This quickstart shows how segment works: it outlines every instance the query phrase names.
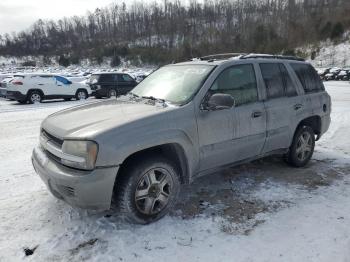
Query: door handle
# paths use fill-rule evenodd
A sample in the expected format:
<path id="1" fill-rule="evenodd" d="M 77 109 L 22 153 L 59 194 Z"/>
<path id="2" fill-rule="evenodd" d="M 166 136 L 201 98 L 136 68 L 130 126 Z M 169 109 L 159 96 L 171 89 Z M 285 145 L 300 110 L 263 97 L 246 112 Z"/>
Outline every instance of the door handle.
<path id="1" fill-rule="evenodd" d="M 37 85 L 42 86 L 45 84 L 40 84 L 40 83 Z"/>
<path id="2" fill-rule="evenodd" d="M 252 113 L 252 118 L 257 118 L 262 116 L 262 112 L 260 111 L 256 111 Z"/>
<path id="3" fill-rule="evenodd" d="M 294 110 L 298 110 L 302 108 L 304 106 L 301 104 L 297 104 L 295 105 L 294 106 Z"/>

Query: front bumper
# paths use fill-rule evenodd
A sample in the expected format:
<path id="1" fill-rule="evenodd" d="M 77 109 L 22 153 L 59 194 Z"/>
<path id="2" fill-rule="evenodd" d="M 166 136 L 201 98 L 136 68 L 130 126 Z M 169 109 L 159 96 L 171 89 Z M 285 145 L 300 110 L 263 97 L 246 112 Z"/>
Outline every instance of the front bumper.
<path id="1" fill-rule="evenodd" d="M 119 167 L 115 167 L 101 168 L 90 171 L 82 171 L 68 168 L 47 157 L 46 155 L 39 146 L 33 150 L 32 159 L 33 166 L 36 171 L 44 182 L 51 193 L 56 197 L 63 200 L 73 206 L 76 206 L 81 208 L 99 210 L 106 210 L 110 208 L 115 180 Z"/>
<path id="2" fill-rule="evenodd" d="M 6 98 L 11 99 L 13 99 L 19 101 L 24 101 L 26 99 L 26 95 L 23 94 L 18 91 L 9 91 L 9 89 L 6 93 Z"/>

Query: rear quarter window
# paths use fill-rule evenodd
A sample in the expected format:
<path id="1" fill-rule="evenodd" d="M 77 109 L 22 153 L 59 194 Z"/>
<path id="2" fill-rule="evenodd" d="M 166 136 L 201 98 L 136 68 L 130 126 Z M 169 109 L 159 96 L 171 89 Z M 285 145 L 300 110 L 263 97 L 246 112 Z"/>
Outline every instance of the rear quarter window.
<path id="1" fill-rule="evenodd" d="M 319 76 L 316 71 L 312 66 L 308 64 L 296 63 L 291 63 L 290 65 L 296 74 L 302 85 L 305 92 L 306 93 L 310 93 L 323 91 L 324 87 L 322 82 Z"/>

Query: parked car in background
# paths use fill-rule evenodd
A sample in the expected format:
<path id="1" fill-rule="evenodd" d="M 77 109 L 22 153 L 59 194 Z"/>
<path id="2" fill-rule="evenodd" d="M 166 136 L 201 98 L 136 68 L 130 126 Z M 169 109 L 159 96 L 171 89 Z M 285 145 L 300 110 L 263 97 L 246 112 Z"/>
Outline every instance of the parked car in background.
<path id="1" fill-rule="evenodd" d="M 138 74 L 140 75 L 136 75 L 136 82 L 139 83 L 143 81 L 147 76 L 148 75 L 142 74 Z"/>
<path id="2" fill-rule="evenodd" d="M 79 83 L 74 83 L 64 77 L 58 75 L 46 74 L 25 74 L 21 75 L 16 75 L 10 82 L 6 84 L 7 91 L 6 96 L 7 98 L 16 100 L 21 103 L 35 103 L 43 101 L 41 100 L 53 99 L 57 99 L 62 98 L 66 100 L 70 100 L 74 98 L 78 100 L 87 99 L 92 91 L 88 85 L 83 85 Z"/>
<path id="3" fill-rule="evenodd" d="M 335 80 L 335 79 L 339 72 L 330 72 L 326 74 L 323 79 L 324 81 L 328 81 Z"/>
<path id="4" fill-rule="evenodd" d="M 349 71 L 344 69 L 343 69 L 335 76 L 335 80 L 347 80 L 347 75 L 348 77 Z"/>
<path id="5" fill-rule="evenodd" d="M 110 209 L 113 198 L 116 212 L 129 221 L 142 224 L 150 223 L 164 216 L 174 205 L 182 184 L 186 184 L 203 175 L 215 173 L 219 170 L 270 155 L 279 154 L 292 166 L 303 167 L 308 163 L 314 152 L 315 142 L 328 130 L 330 123 L 331 100 L 314 68 L 302 59 L 290 57 L 262 55 L 230 55 L 225 59 L 216 59 L 212 56 L 194 61 L 170 65 L 160 68 L 135 87 L 128 95 L 116 100 L 93 103 L 55 113 L 44 120 L 41 126 L 39 145 L 33 151 L 32 160 L 34 168 L 53 195 L 75 206 L 92 209 Z"/>
<path id="6" fill-rule="evenodd" d="M 6 97 L 7 93 L 7 84 L 15 77 L 12 75 L 8 76 L 7 76 L 3 78 L 2 79 L 0 82 L 0 97 Z"/>
<path id="7" fill-rule="evenodd" d="M 96 98 L 109 97 L 107 98 L 123 95 L 131 91 L 137 84 L 136 80 L 127 73 L 116 73 L 113 72 L 109 73 L 95 73 L 91 75 L 89 81 L 86 82 L 90 87 L 93 93 Z"/>
<path id="8" fill-rule="evenodd" d="M 331 68 L 321 68 L 317 70 L 317 72 L 321 79 L 324 80 L 326 74 L 328 74 Z"/>

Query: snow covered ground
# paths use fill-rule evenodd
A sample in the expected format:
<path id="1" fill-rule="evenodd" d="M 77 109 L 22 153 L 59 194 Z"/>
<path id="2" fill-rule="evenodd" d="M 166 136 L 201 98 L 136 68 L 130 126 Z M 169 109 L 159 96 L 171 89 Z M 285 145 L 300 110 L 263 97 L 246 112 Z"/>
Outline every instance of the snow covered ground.
<path id="1" fill-rule="evenodd" d="M 289 167 L 276 157 L 261 160 L 197 180 L 194 184 L 184 187 L 179 203 L 172 214 L 153 224 L 145 226 L 137 226 L 123 223 L 111 212 L 98 213 L 75 209 L 51 196 L 32 168 L 30 158 L 32 148 L 38 141 L 39 127 L 42 120 L 48 115 L 58 110 L 75 105 L 81 102 L 50 102 L 38 105 L 22 105 L 0 99 L 0 261 L 141 261 L 297 261 L 350 261 L 350 84 L 346 82 L 326 82 L 327 88 L 333 99 L 332 123 L 330 130 L 316 145 L 316 151 L 312 161 L 307 167 L 299 169 Z M 35 249 L 31 256 L 25 256 L 24 248 Z"/>

